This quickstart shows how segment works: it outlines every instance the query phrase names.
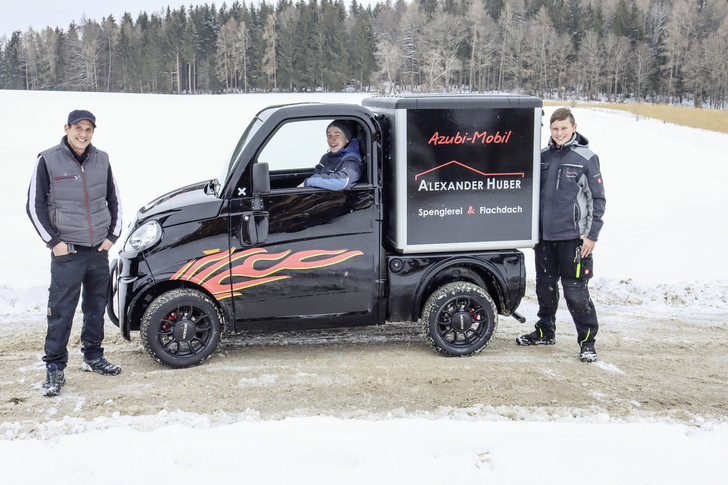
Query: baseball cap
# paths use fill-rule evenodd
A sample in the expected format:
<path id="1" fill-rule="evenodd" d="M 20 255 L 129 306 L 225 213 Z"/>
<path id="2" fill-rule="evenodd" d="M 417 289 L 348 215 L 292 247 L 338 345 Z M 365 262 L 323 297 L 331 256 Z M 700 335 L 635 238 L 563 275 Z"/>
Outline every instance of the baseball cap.
<path id="1" fill-rule="evenodd" d="M 91 122 L 95 129 L 96 125 L 95 120 L 96 120 L 95 116 L 89 111 L 85 110 L 74 110 L 68 114 L 68 125 L 72 125 L 77 123 L 83 120 L 87 120 Z"/>

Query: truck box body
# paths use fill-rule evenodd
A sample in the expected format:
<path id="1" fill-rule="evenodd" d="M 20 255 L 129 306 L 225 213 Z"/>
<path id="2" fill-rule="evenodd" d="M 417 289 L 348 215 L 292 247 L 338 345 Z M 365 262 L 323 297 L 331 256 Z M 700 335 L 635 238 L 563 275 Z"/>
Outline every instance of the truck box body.
<path id="1" fill-rule="evenodd" d="M 389 213 L 386 236 L 400 253 L 417 253 L 460 250 L 464 251 L 532 247 L 538 239 L 538 219 L 540 139 L 542 103 L 539 98 L 523 96 L 462 95 L 443 95 L 439 96 L 398 96 L 366 98 L 362 104 L 389 119 L 393 163 L 386 167 L 386 176 L 390 183 L 385 186 L 385 198 L 395 205 Z"/>

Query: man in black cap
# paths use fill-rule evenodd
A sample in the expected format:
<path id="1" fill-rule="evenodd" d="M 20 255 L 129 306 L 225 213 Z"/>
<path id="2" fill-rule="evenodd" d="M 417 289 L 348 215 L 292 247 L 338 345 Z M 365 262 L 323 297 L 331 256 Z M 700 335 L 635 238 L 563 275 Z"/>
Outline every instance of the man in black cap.
<path id="1" fill-rule="evenodd" d="M 90 144 L 97 124 L 95 116 L 87 110 L 74 110 L 69 115 L 65 130 L 66 134 L 58 145 L 39 154 L 31 179 L 26 210 L 35 228 L 47 246 L 51 251 L 51 277 L 47 313 L 48 328 L 45 343 L 46 380 L 43 386 L 43 395 L 57 396 L 65 382 L 64 370 L 68 362 L 67 347 L 75 311 L 83 288 L 82 302 L 83 324 L 81 335 L 83 357 L 82 370 L 116 376 L 121 370 L 119 366 L 110 363 L 103 357 L 104 319 L 109 281 L 108 251 L 120 236 L 122 219 L 119 192 L 110 165 L 108 155 Z"/>
<path id="2" fill-rule="evenodd" d="M 315 168 L 312 176 L 304 180 L 303 185 L 307 187 L 317 187 L 329 190 L 341 190 L 348 189 L 360 179 L 364 170 L 359 144 L 359 140 L 354 137 L 355 123 L 347 120 L 334 120 L 327 127 L 326 133 L 329 150 L 321 159 Z"/>

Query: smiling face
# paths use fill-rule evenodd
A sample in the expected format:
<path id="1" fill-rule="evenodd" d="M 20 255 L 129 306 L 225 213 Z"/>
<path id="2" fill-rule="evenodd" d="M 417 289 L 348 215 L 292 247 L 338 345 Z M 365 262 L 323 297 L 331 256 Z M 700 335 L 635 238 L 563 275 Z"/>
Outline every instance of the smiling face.
<path id="1" fill-rule="evenodd" d="M 349 141 L 341 129 L 335 126 L 332 126 L 327 129 L 327 141 L 329 148 L 332 153 L 336 153 L 337 152 L 346 146 Z"/>
<path id="2" fill-rule="evenodd" d="M 558 149 L 559 148 L 571 140 L 577 128 L 576 123 L 572 123 L 569 118 L 562 120 L 557 120 L 551 123 L 550 127 L 551 131 L 551 135 Z"/>
<path id="3" fill-rule="evenodd" d="M 83 154 L 86 149 L 91 142 L 94 131 L 94 127 L 90 120 L 82 120 L 77 123 L 72 125 L 65 125 L 65 130 L 68 142 L 72 149 L 79 155 Z"/>

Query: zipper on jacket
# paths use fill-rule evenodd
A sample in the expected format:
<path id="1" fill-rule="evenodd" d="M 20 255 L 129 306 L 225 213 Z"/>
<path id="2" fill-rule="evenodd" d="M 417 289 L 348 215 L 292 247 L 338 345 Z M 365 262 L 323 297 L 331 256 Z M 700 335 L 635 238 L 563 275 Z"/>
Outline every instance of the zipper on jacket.
<path id="1" fill-rule="evenodd" d="M 90 245 L 89 247 L 93 247 L 93 236 L 91 224 L 89 204 L 88 201 L 88 195 L 84 168 L 81 163 L 80 166 L 83 182 L 85 199 L 85 203 L 87 215 L 87 220 L 89 229 Z"/>
<path id="2" fill-rule="evenodd" d="M 562 171 L 562 167 L 560 166 L 557 172 L 557 177 L 556 190 L 558 190 L 559 189 L 561 176 Z"/>

